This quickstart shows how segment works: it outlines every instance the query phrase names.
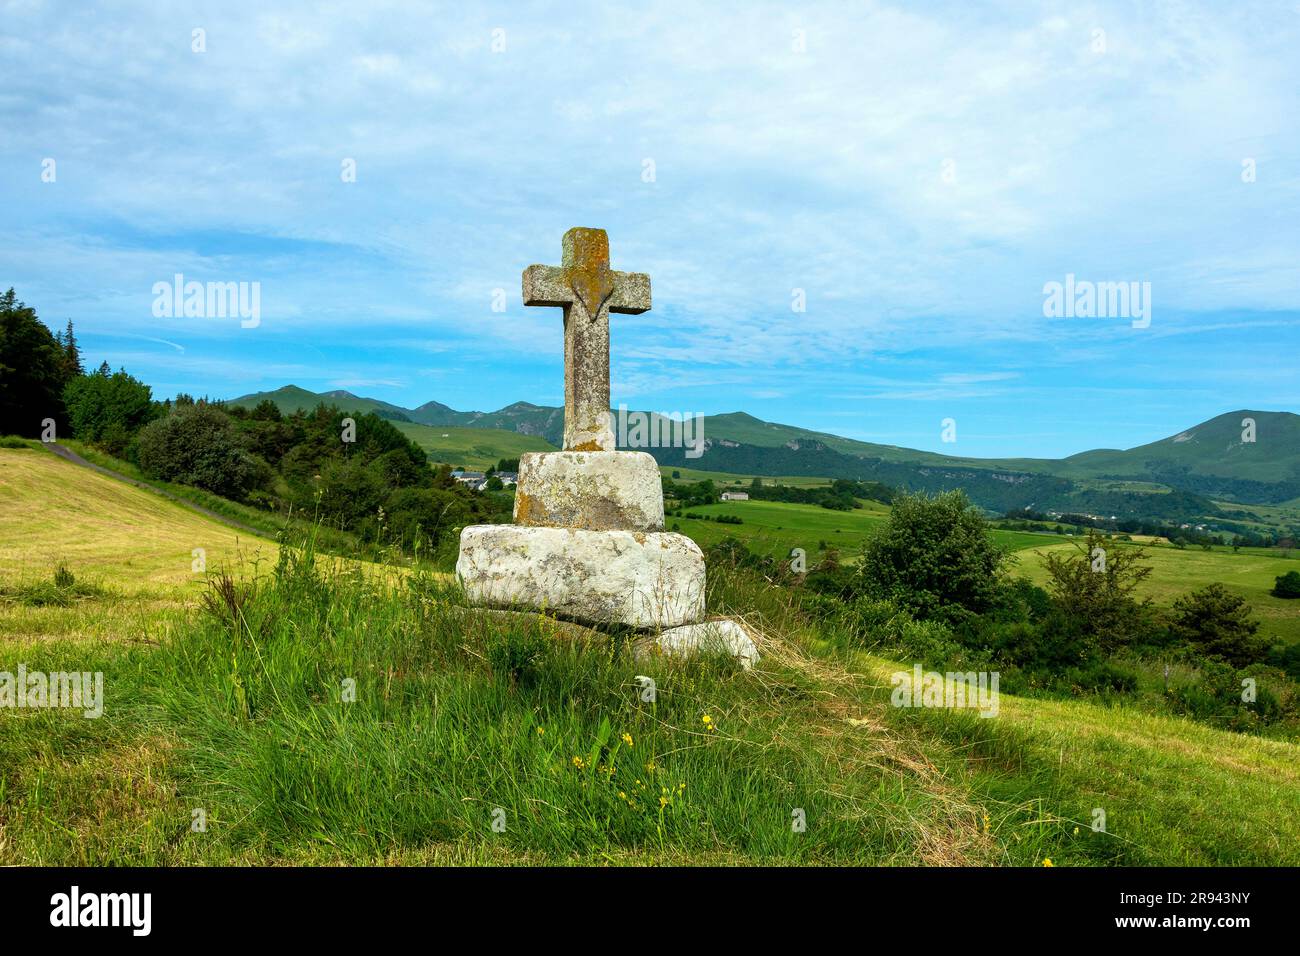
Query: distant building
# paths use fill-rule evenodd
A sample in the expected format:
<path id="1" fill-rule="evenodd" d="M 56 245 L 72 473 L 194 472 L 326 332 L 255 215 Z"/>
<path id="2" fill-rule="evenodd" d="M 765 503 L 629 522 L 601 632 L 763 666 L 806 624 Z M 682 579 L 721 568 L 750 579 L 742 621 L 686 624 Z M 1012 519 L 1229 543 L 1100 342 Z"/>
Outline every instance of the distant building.
<path id="1" fill-rule="evenodd" d="M 496 472 L 492 475 L 488 475 L 482 472 L 458 470 L 451 473 L 451 477 L 460 482 L 473 491 L 485 491 L 490 477 L 497 477 L 501 481 L 503 488 L 517 485 L 518 476 L 516 472 Z"/>
<path id="2" fill-rule="evenodd" d="M 721 501 L 745 501 L 749 500 L 749 496 L 747 492 L 741 491 L 726 491 L 721 494 Z"/>

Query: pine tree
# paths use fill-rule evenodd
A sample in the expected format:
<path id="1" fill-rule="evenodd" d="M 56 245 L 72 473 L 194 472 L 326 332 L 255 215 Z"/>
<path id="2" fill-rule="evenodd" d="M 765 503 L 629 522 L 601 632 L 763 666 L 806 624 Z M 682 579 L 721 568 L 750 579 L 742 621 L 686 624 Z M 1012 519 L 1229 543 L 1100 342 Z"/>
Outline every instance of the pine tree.
<path id="1" fill-rule="evenodd" d="M 67 374 L 68 380 L 84 374 L 79 347 L 75 338 L 72 320 L 68 319 L 65 333 L 61 336 L 56 336 L 66 354 Z"/>
<path id="2" fill-rule="evenodd" d="M 0 295 L 0 434 L 13 433 L 38 438 L 43 432 L 45 419 L 53 419 L 61 429 L 67 423 L 62 393 L 66 382 L 64 363 L 65 354 L 56 337 L 39 319 L 35 311 L 17 299 L 12 288 Z"/>

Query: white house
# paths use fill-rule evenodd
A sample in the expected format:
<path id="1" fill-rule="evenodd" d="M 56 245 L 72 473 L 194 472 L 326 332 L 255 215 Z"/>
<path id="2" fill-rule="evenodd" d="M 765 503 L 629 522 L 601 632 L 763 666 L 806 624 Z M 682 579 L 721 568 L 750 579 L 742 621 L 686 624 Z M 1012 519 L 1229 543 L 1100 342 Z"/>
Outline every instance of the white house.
<path id="1" fill-rule="evenodd" d="M 741 491 L 726 491 L 721 494 L 721 501 L 745 501 L 749 500 L 749 496 L 747 492 Z"/>

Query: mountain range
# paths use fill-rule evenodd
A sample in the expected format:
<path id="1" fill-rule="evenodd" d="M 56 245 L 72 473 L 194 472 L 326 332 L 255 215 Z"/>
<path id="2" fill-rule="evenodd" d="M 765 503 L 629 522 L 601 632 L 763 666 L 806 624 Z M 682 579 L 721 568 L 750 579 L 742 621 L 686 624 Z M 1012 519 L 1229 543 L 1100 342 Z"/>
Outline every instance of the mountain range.
<path id="1" fill-rule="evenodd" d="M 1300 416 L 1289 412 L 1238 410 L 1221 415 L 1155 442 L 1129 449 L 1095 449 L 1059 459 L 1012 458 L 996 459 L 968 458 L 861 441 L 759 419 L 741 411 L 704 417 L 704 454 L 688 458 L 684 448 L 646 448 L 664 466 L 750 476 L 809 476 L 879 481 L 892 486 L 932 492 L 960 486 L 981 506 L 996 511 L 1026 508 L 1084 513 L 1149 516 L 1157 511 L 1169 519 L 1240 517 L 1240 508 L 1224 510 L 1223 505 L 1300 506 Z M 286 413 L 325 402 L 346 410 L 424 426 L 499 429 L 541 439 L 557 448 L 562 439 L 563 408 L 517 402 L 493 412 L 459 411 L 434 400 L 412 409 L 342 391 L 316 393 L 290 385 L 277 390 L 246 395 L 226 403 L 250 408 L 267 399 Z"/>

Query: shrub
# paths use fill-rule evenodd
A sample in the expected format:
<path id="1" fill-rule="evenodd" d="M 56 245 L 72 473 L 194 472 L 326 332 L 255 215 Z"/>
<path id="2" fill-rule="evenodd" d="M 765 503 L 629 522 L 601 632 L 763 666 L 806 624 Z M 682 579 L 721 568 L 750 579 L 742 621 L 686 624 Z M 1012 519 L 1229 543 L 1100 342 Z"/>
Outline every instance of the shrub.
<path id="1" fill-rule="evenodd" d="M 1171 689 L 1168 696 L 1173 711 L 1237 731 L 1251 731 L 1284 717 L 1284 710 L 1276 694 L 1269 688 L 1260 683 L 1256 668 L 1240 671 L 1221 661 L 1211 660 L 1201 665 L 1195 680 Z M 1255 699 L 1250 701 L 1243 700 L 1244 680 L 1247 676 L 1256 679 Z"/>
<path id="2" fill-rule="evenodd" d="M 177 407 L 166 417 L 143 427 L 138 438 L 138 455 L 140 467 L 151 477 L 195 486 L 225 497 L 242 500 L 253 485 L 259 470 L 251 455 L 245 449 L 241 435 L 224 411 L 205 403 Z"/>
<path id="3" fill-rule="evenodd" d="M 864 591 L 879 597 L 894 598 L 919 616 L 962 617 L 961 612 L 978 615 L 992 608 L 998 600 L 1006 554 L 990 541 L 987 522 L 959 490 L 932 497 L 902 493 L 894 499 L 889 522 L 867 543 L 863 555 L 861 578 Z"/>
<path id="4" fill-rule="evenodd" d="M 1137 600 L 1133 594 L 1152 569 L 1142 564 L 1146 554 L 1142 549 L 1123 546 L 1104 548 L 1101 535 L 1093 529 L 1071 552 L 1046 552 L 1045 562 L 1049 577 L 1048 588 L 1058 608 L 1078 625 L 1080 638 L 1104 655 L 1144 637 L 1150 629 L 1150 600 Z"/>
<path id="5" fill-rule="evenodd" d="M 1286 599 L 1300 599 L 1300 572 L 1293 570 L 1276 578 L 1274 587 L 1270 592 L 1273 596 Z"/>
<path id="6" fill-rule="evenodd" d="M 1267 664 L 1281 671 L 1293 680 L 1300 681 L 1300 643 L 1278 645 L 1271 648 L 1266 659 Z"/>
<path id="7" fill-rule="evenodd" d="M 1234 666 L 1241 667 L 1263 659 L 1267 651 L 1267 645 L 1257 634 L 1259 623 L 1251 614 L 1247 601 L 1226 591 L 1222 585 L 1215 583 L 1177 599 L 1173 603 L 1174 615 L 1169 624 L 1170 635 L 1176 640 L 1187 644 L 1208 658 L 1224 661 Z"/>

